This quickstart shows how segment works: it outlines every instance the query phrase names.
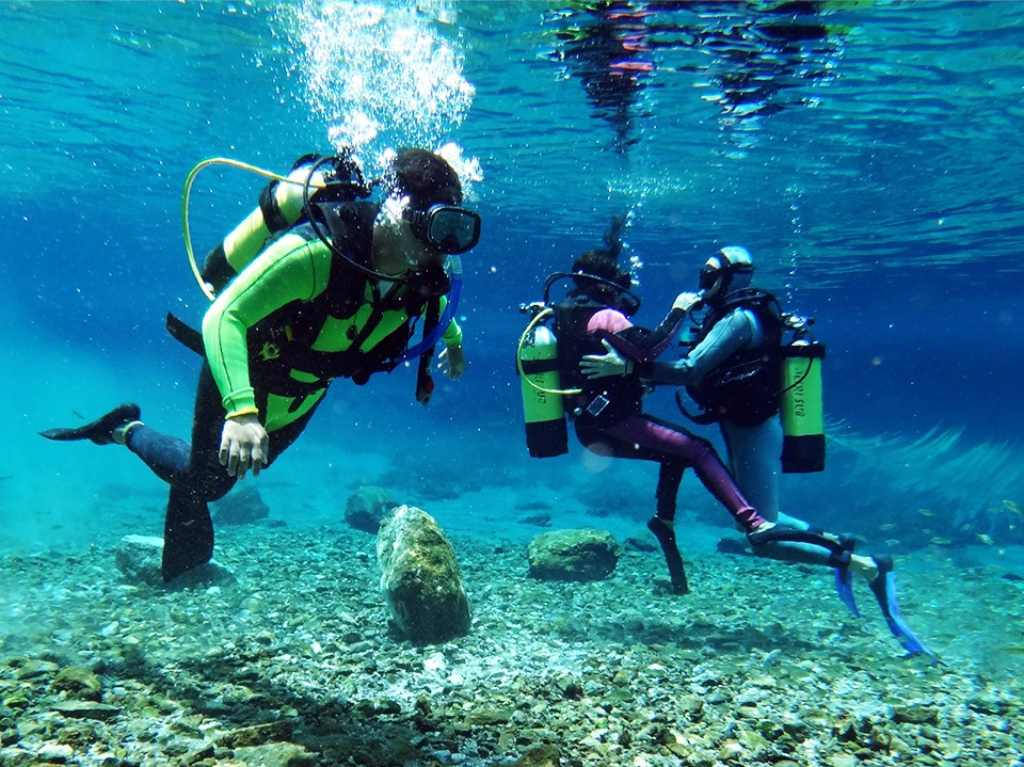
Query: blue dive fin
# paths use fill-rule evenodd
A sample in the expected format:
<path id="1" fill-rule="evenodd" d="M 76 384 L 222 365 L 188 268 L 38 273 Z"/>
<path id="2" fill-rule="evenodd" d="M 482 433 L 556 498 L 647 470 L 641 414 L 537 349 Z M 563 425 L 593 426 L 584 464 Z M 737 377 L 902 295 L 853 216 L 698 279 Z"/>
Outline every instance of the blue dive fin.
<path id="1" fill-rule="evenodd" d="M 861 615 L 856 603 L 852 586 L 852 575 L 848 566 L 840 568 L 835 568 L 835 585 L 838 597 L 854 617 L 860 618 Z"/>
<path id="2" fill-rule="evenodd" d="M 879 568 L 879 574 L 869 585 L 877 600 L 891 632 L 910 655 L 925 654 L 932 658 L 936 658 L 935 654 L 925 646 L 904 621 L 897 601 L 896 588 L 891 559 L 887 557 L 876 557 L 875 560 Z"/>

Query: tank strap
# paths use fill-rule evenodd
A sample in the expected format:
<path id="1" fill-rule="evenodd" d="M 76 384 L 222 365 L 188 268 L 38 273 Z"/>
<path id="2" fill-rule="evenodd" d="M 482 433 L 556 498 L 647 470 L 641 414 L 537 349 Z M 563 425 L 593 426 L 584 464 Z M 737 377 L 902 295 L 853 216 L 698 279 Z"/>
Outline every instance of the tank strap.
<path id="1" fill-rule="evenodd" d="M 274 180 L 264 187 L 260 194 L 258 203 L 266 229 L 273 234 L 287 229 L 290 225 L 280 209 L 275 193 L 279 181 Z"/>
<path id="2" fill-rule="evenodd" d="M 521 364 L 523 372 L 528 374 L 543 373 L 559 371 L 561 367 L 556 357 L 552 359 L 538 360 L 523 360 Z"/>

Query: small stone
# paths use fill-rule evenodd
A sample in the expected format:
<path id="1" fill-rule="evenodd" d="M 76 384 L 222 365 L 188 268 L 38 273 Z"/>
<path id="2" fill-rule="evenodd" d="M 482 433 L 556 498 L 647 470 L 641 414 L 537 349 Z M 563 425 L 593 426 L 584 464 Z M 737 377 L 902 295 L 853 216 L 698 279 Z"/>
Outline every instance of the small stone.
<path id="1" fill-rule="evenodd" d="M 737 739 L 742 746 L 749 751 L 756 752 L 765 748 L 769 745 L 767 740 L 758 733 L 750 730 L 743 730 L 737 735 Z"/>
<path id="2" fill-rule="evenodd" d="M 164 586 L 161 569 L 163 546 L 163 539 L 155 536 L 127 535 L 122 538 L 114 550 L 115 561 L 125 580 L 130 583 L 155 587 Z M 234 579 L 229 570 L 212 561 L 184 573 L 168 585 L 174 587 L 186 587 L 219 583 L 230 584 Z M 111 635 L 117 629 L 116 624 L 112 624 Z"/>
<path id="3" fill-rule="evenodd" d="M 216 750 L 214 745 L 207 743 L 186 753 L 181 760 L 181 764 L 190 766 L 207 759 L 214 759 Z"/>
<path id="4" fill-rule="evenodd" d="M 26 707 L 29 705 L 29 701 L 27 693 L 23 691 L 19 691 L 3 698 L 2 702 L 0 702 L 5 708 L 16 709 L 21 709 Z"/>
<path id="5" fill-rule="evenodd" d="M 938 713 L 936 709 L 919 703 L 909 703 L 911 704 L 898 705 L 894 706 L 893 713 L 893 718 L 895 722 L 919 724 L 930 723 L 935 724 L 938 720 Z"/>
<path id="6" fill-rule="evenodd" d="M 719 748 L 719 758 L 723 760 L 729 760 L 738 758 L 742 756 L 744 752 L 742 745 L 736 740 L 731 739 L 723 741 Z"/>
<path id="7" fill-rule="evenodd" d="M 83 698 L 91 700 L 98 700 L 101 692 L 102 686 L 99 678 L 94 673 L 87 669 L 78 667 L 68 667 L 60 670 L 52 684 L 54 690 L 73 693 Z"/>
<path id="8" fill-rule="evenodd" d="M 699 718 L 703 711 L 704 705 L 704 701 L 695 695 L 683 695 L 678 701 L 680 709 L 689 715 L 691 719 Z"/>
<path id="9" fill-rule="evenodd" d="M 831 755 L 828 762 L 829 767 L 858 767 L 860 761 L 855 755 L 844 753 Z"/>
<path id="10" fill-rule="evenodd" d="M 120 707 L 91 701 L 68 701 L 52 705 L 51 709 L 66 717 L 71 718 L 106 720 L 113 718 L 119 715 L 121 711 Z"/>
<path id="11" fill-rule="evenodd" d="M 483 707 L 471 711 L 465 716 L 464 725 L 470 727 L 494 725 L 507 724 L 511 719 L 514 711 L 510 708 Z"/>
<path id="12" fill-rule="evenodd" d="M 74 756 L 74 750 L 68 745 L 56 743 L 44 743 L 35 750 L 38 760 L 42 762 L 53 764 L 64 764 L 69 759 Z"/>
<path id="13" fill-rule="evenodd" d="M 593 529 L 556 530 L 539 535 L 529 544 L 528 555 L 531 577 L 543 580 L 559 580 L 582 581 L 601 580 L 611 575 L 614 571 L 622 550 L 609 532 Z"/>
<path id="14" fill-rule="evenodd" d="M 16 676 L 17 680 L 31 680 L 50 675 L 57 671 L 59 667 L 56 663 L 40 660 L 29 659 L 22 663 L 17 669 Z"/>
<path id="15" fill-rule="evenodd" d="M 258 746 L 237 748 L 234 752 L 234 758 L 248 767 L 312 767 L 315 756 L 302 747 L 291 742 L 282 742 Z"/>
<path id="16" fill-rule="evenodd" d="M 768 695 L 765 691 L 757 688 L 753 688 L 742 691 L 740 694 L 736 696 L 735 701 L 740 706 L 755 704 L 764 699 Z"/>
<path id="17" fill-rule="evenodd" d="M 274 741 L 286 741 L 292 736 L 293 726 L 291 722 L 285 721 L 276 721 L 268 723 L 255 725 L 234 730 L 218 738 L 215 745 L 231 748 L 248 747 L 262 745 Z"/>
<path id="18" fill-rule="evenodd" d="M 529 748 L 514 764 L 513 767 L 558 767 L 561 763 L 561 756 L 560 751 L 556 746 L 547 744 Z"/>

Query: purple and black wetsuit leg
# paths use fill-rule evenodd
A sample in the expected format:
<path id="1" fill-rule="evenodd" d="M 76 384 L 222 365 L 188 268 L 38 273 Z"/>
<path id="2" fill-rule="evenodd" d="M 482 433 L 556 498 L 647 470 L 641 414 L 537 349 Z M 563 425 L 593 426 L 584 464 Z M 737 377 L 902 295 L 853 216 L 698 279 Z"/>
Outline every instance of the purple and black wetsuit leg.
<path id="1" fill-rule="evenodd" d="M 750 506 L 739 490 L 709 442 L 693 435 L 682 427 L 643 414 L 625 418 L 610 426 L 588 428 L 582 420 L 577 420 L 577 431 L 581 442 L 589 448 L 618 457 L 654 461 L 660 464 L 657 498 L 657 514 L 647 525 L 659 542 L 664 553 L 675 593 L 688 592 L 684 566 L 677 544 L 673 527 L 678 491 L 685 469 L 692 465 L 703 484 L 745 530 L 752 530 L 764 523 L 764 519 Z"/>
<path id="2" fill-rule="evenodd" d="M 220 395 L 208 367 L 204 365 L 200 375 L 195 404 L 191 444 L 144 425 L 136 426 L 127 433 L 126 446 L 143 460 L 154 473 L 171 486 L 165 519 L 162 572 L 165 582 L 209 561 L 213 554 L 214 534 L 208 503 L 226 495 L 237 482 L 219 462 L 219 449 L 225 417 Z M 284 428 L 271 433 L 268 463 L 272 463 L 299 435 L 316 409 L 315 406 L 301 418 Z"/>
<path id="3" fill-rule="evenodd" d="M 691 466 L 706 489 L 722 504 L 745 531 L 753 531 L 766 521 L 747 501 L 718 456 L 710 442 L 694 435 L 682 427 L 647 415 L 639 415 L 626 418 L 600 431 L 604 436 L 614 440 L 612 446 L 617 456 L 657 461 L 663 465 L 680 465 L 675 485 L 670 485 L 674 475 L 663 476 L 659 483 L 665 485 L 659 494 L 667 498 L 671 494 L 671 514 L 674 518 L 675 495 L 685 467 Z M 659 510 L 663 504 L 659 500 Z"/>

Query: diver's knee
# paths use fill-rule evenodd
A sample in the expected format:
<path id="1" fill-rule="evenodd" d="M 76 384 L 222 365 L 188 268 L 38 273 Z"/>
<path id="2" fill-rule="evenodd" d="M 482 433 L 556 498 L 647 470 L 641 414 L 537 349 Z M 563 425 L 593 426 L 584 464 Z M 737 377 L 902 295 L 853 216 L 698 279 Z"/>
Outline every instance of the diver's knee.
<path id="1" fill-rule="evenodd" d="M 717 455 L 711 442 L 701 437 L 691 436 L 689 450 L 691 463 L 697 465 L 707 460 L 712 457 L 717 458 Z"/>

